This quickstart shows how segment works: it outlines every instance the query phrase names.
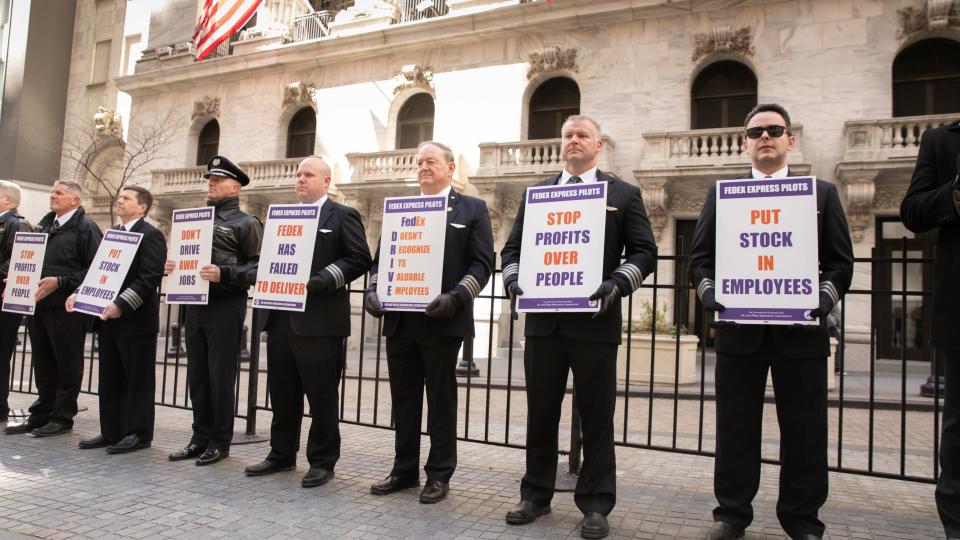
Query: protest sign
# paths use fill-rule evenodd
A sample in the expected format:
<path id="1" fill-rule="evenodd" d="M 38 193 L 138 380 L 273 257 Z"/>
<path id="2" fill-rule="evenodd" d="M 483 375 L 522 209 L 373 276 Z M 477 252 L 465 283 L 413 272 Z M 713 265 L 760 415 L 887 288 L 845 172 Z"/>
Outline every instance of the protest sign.
<path id="1" fill-rule="evenodd" d="M 317 231 L 320 207 L 312 205 L 270 205 L 268 212 L 258 269 L 253 302 L 253 307 L 291 311 L 304 311 L 307 297 L 306 284 L 309 279 Z"/>
<path id="2" fill-rule="evenodd" d="M 174 261 L 175 267 L 166 279 L 166 303 L 171 304 L 207 304 L 209 296 L 209 282 L 200 278 L 199 269 L 211 263 L 214 214 L 214 207 L 173 210 L 168 259 Z"/>
<path id="3" fill-rule="evenodd" d="M 31 315 L 34 313 L 36 304 L 35 298 L 41 276 L 43 259 L 44 259 L 47 239 L 47 233 L 38 233 L 16 232 L 14 241 L 1 311 Z"/>
<path id="4" fill-rule="evenodd" d="M 585 184 L 533 187 L 527 188 L 518 283 L 524 294 L 517 299 L 517 310 L 524 312 L 596 312 L 600 304 L 589 299 L 601 283 L 605 231 L 607 182 Z"/>
<path id="5" fill-rule="evenodd" d="M 819 305 L 818 252 L 816 181 L 815 177 L 793 177 L 780 179 L 719 181 L 716 190 L 716 299 L 727 308 L 718 314 L 719 320 L 753 324 L 818 324 L 818 320 L 809 318 L 809 311 Z"/>
<path id="6" fill-rule="evenodd" d="M 422 311 L 441 291 L 447 215 L 447 198 L 443 196 L 416 196 L 412 197 L 393 197 L 384 199 L 377 291 L 384 309 L 395 311 Z"/>
<path id="7" fill-rule="evenodd" d="M 83 282 L 77 292 L 74 304 L 74 311 L 100 316 L 107 305 L 111 304 L 120 292 L 123 281 L 132 264 L 143 235 L 140 233 L 115 230 L 111 229 L 105 233 Z"/>

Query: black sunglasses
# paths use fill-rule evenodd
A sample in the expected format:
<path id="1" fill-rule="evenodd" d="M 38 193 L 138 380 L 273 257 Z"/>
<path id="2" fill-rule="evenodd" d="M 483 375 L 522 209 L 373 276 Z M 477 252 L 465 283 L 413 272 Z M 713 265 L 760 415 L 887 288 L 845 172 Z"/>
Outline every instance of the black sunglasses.
<path id="1" fill-rule="evenodd" d="M 786 131 L 786 127 L 779 125 L 769 125 L 771 126 L 747 128 L 746 133 L 747 137 L 751 139 L 759 139 L 765 131 L 769 134 L 771 138 L 777 138 L 783 135 Z"/>

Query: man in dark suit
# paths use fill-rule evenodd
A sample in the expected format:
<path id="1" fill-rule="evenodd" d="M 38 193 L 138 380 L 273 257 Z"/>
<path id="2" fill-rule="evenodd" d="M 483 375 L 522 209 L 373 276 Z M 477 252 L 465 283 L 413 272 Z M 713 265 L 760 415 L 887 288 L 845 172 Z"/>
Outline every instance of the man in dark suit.
<path id="1" fill-rule="evenodd" d="M 581 417 L 584 448 L 584 459 L 575 490 L 575 503 L 585 515 L 580 534 L 586 538 L 604 538 L 609 532 L 606 516 L 612 511 L 616 500 L 613 414 L 615 406 L 617 350 L 621 340 L 621 299 L 636 291 L 655 267 L 657 249 L 639 189 L 599 170 L 596 165 L 603 146 L 599 124 L 588 116 L 570 116 L 563 124 L 561 156 L 566 163 L 562 172 L 540 182 L 537 186 L 607 182 L 607 203 L 603 263 L 603 281 L 590 299 L 600 303 L 597 313 L 530 313 L 526 315 L 524 362 L 528 409 L 527 428 L 526 472 L 521 484 L 521 502 L 505 516 L 508 524 L 526 524 L 549 512 L 554 492 L 558 454 L 557 438 L 562 402 L 567 389 L 568 372 L 573 372 L 577 403 Z M 504 285 L 513 301 L 524 292 L 518 286 L 525 209 L 524 195 L 515 223 L 501 252 Z M 621 252 L 627 259 L 621 264 Z"/>
<path id="2" fill-rule="evenodd" d="M 494 263 L 492 229 L 484 200 L 463 195 L 452 189 L 452 177 L 455 167 L 453 152 L 447 146 L 433 141 L 420 144 L 416 155 L 418 180 L 423 195 L 448 197 L 448 206 L 442 277 L 442 293 L 432 300 L 424 312 L 386 312 L 383 327 L 386 344 L 393 411 L 396 428 L 394 467 L 387 478 L 371 487 L 372 494 L 382 495 L 419 485 L 418 472 L 423 393 L 426 388 L 431 449 L 424 469 L 428 479 L 419 497 L 421 503 L 435 503 L 446 497 L 457 460 L 456 452 L 457 384 L 455 371 L 458 353 L 465 337 L 474 337 L 473 302 L 490 277 Z M 376 292 L 380 252 L 379 246 L 371 270 L 371 283 L 365 294 L 365 309 L 376 318 L 385 315 Z"/>
<path id="3" fill-rule="evenodd" d="M 38 397 L 29 408 L 30 414 L 26 421 L 20 424 L 6 426 L 6 434 L 30 433 L 38 437 L 46 437 L 71 431 L 77 410 L 77 400 L 81 387 L 83 372 L 83 352 L 85 335 L 94 319 L 87 315 L 66 313 L 65 300 L 81 284 L 98 248 L 102 233 L 95 223 L 85 217 L 85 211 L 81 205 L 82 187 L 73 181 L 56 181 L 51 189 L 50 202 L 51 211 L 39 223 L 40 231 L 48 234 L 43 267 L 36 295 L 37 304 L 34 316 L 29 319 L 28 325 Z"/>
<path id="4" fill-rule="evenodd" d="M 951 124 L 926 131 L 923 135 L 912 180 L 901 206 L 901 217 L 905 226 L 913 232 L 919 233 L 938 229 L 934 273 L 935 278 L 933 301 L 934 316 L 933 333 L 933 346 L 945 357 L 944 380 L 945 389 L 940 457 L 941 468 L 936 490 L 937 507 L 948 538 L 960 540 L 960 334 L 957 330 L 957 324 L 960 319 L 960 281 L 956 278 L 960 269 L 960 159 L 960 120 Z"/>
<path id="5" fill-rule="evenodd" d="M 308 471 L 302 480 L 303 488 L 324 485 L 334 476 L 334 469 L 340 454 L 340 442 L 338 410 L 338 386 L 346 339 L 351 332 L 348 284 L 365 273 L 372 260 L 360 216 L 356 209 L 339 204 L 327 197 L 332 175 L 329 167 L 321 158 L 309 157 L 299 163 L 296 181 L 296 195 L 299 203 L 320 206 L 317 234 L 312 258 L 305 311 L 259 310 L 257 332 L 267 330 L 268 376 L 273 415 L 271 427 L 271 451 L 263 462 L 245 468 L 247 476 L 260 476 L 295 468 L 306 393 L 312 417 L 307 444 Z"/>
<path id="6" fill-rule="evenodd" d="M 258 218 L 239 209 L 239 192 L 250 180 L 246 173 L 224 156 L 217 155 L 209 161 L 204 175 L 208 180 L 208 205 L 215 208 L 211 263 L 199 269 L 200 278 L 210 282 L 208 305 L 187 305 L 185 320 L 189 386 L 194 418 L 192 438 L 183 449 L 169 455 L 168 460 L 175 461 L 197 458 L 194 464 L 201 466 L 217 463 L 228 456 L 233 434 L 235 397 L 234 393 L 246 306 L 247 293 L 258 262 L 262 236 L 262 225 Z M 164 273 L 172 272 L 175 262 L 167 260 Z"/>
<path id="7" fill-rule="evenodd" d="M 0 180 L 0 295 L 4 291 L 16 232 L 32 232 L 32 226 L 17 210 L 21 197 L 21 189 L 13 182 Z M 9 413 L 8 398 L 11 363 L 23 315 L 16 313 L 0 311 L 0 422 L 7 421 Z"/>
<path id="8" fill-rule="evenodd" d="M 753 519 L 752 502 L 760 482 L 762 412 L 768 368 L 772 375 L 780 433 L 781 472 L 777 514 L 781 525 L 792 539 L 821 539 L 825 528 L 817 513 L 827 498 L 827 358 L 830 353 L 826 317 L 850 286 L 853 270 L 853 253 L 845 216 L 834 184 L 819 179 L 816 184 L 820 282 L 819 306 L 809 314 L 820 319 L 818 325 L 760 325 L 717 322 L 715 379 L 717 427 L 714 491 L 719 503 L 713 512 L 715 523 L 707 538 L 718 539 L 740 538 Z M 744 148 L 751 158 L 752 170 L 747 179 L 783 178 L 791 175 L 787 165 L 788 154 L 795 143 L 787 110 L 776 104 L 760 104 L 747 115 Z M 696 227 L 690 262 L 690 278 L 704 306 L 710 311 L 722 311 L 726 308 L 715 301 L 716 221 L 715 186 L 710 187 Z"/>
<path id="9" fill-rule="evenodd" d="M 155 362 L 159 324 L 159 287 L 162 279 L 166 252 L 165 235 L 144 220 L 153 202 L 152 194 L 141 186 L 126 186 L 119 194 L 115 203 L 116 215 L 122 222 L 114 229 L 140 233 L 143 237 L 115 301 L 107 306 L 99 319 L 98 348 L 100 356 L 98 393 L 99 397 L 101 433 L 91 438 L 81 440 L 78 446 L 82 449 L 105 448 L 108 454 L 126 453 L 149 447 L 154 436 Z M 66 300 L 66 310 L 72 313 L 76 292 Z"/>

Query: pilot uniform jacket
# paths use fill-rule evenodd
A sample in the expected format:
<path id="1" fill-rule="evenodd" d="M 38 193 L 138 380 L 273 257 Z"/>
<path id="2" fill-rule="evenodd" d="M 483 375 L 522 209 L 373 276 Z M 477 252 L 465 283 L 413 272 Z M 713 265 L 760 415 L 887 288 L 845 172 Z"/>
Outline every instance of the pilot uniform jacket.
<path id="1" fill-rule="evenodd" d="M 486 203 L 481 199 L 460 194 L 451 189 L 449 194 L 441 290 L 437 294 L 456 291 L 464 306 L 450 319 L 430 318 L 419 312 L 407 312 L 389 311 L 384 315 L 383 336 L 403 334 L 410 337 L 438 336 L 459 337 L 474 336 L 473 301 L 488 281 L 492 272 L 495 258 L 492 240 L 492 230 Z M 371 286 L 375 286 L 379 278 L 380 248 L 379 245 L 371 269 Z"/>
<path id="2" fill-rule="evenodd" d="M 958 173 L 957 164 L 960 154 L 960 120 L 949 125 L 926 131 L 923 135 L 912 180 L 901 206 L 900 212 L 904 225 L 910 230 L 917 233 L 938 229 L 936 256 L 934 263 L 933 327 L 932 333 L 934 346 L 939 349 L 960 351 L 960 334 L 957 330 L 957 323 L 960 319 L 960 281 L 956 274 L 960 266 L 960 219 L 955 202 L 952 184 Z"/>
<path id="3" fill-rule="evenodd" d="M 351 335 L 350 314 L 350 293 L 345 286 L 364 274 L 371 264 L 371 258 L 360 216 L 357 210 L 327 199 L 320 210 L 318 228 L 310 271 L 311 276 L 320 276 L 327 286 L 326 292 L 308 293 L 304 312 L 289 312 L 290 327 L 296 336 L 334 336 L 345 337 Z M 262 332 L 267 326 L 272 310 L 258 310 L 261 315 L 258 319 L 257 331 Z M 256 267 L 252 271 L 255 277 Z"/>
<path id="4" fill-rule="evenodd" d="M 845 294 L 851 284 L 853 272 L 853 252 L 846 219 L 836 188 L 832 183 L 817 179 L 817 218 L 819 245 L 819 267 L 820 291 L 829 290 L 835 297 L 835 303 Z M 778 352 L 785 358 L 824 358 L 829 356 L 829 333 L 825 317 L 821 317 L 819 325 L 773 325 L 739 324 L 717 328 L 715 347 L 717 354 L 736 355 L 746 355 L 757 351 L 761 344 L 765 331 L 769 329 Z M 689 274 L 692 284 L 698 288 L 702 285 L 713 285 L 716 254 L 716 184 L 709 189 L 704 206 L 696 226 L 690 257 Z"/>
<path id="5" fill-rule="evenodd" d="M 606 181 L 608 185 L 603 262 L 603 280 L 612 279 L 617 281 L 621 296 L 627 296 L 639 288 L 642 282 L 655 268 L 657 248 L 642 200 L 639 188 L 598 170 L 597 181 Z M 593 313 L 528 313 L 526 317 L 525 336 L 549 336 L 559 329 L 561 334 L 583 340 L 617 344 L 621 343 L 622 325 L 621 305 L 619 299 L 609 310 L 595 318 Z M 526 197 L 524 196 L 511 232 L 501 252 L 505 284 L 516 280 L 519 274 Z M 561 173 L 539 182 L 536 186 L 556 185 L 561 177 Z M 621 256 L 624 252 L 625 259 L 621 264 Z"/>
<path id="6" fill-rule="evenodd" d="M 122 315 L 118 318 L 98 322 L 99 332 L 120 335 L 156 335 L 159 331 L 159 316 L 160 306 L 158 290 L 162 279 L 166 257 L 166 240 L 162 232 L 141 217 L 129 231 L 143 234 L 139 247 L 121 286 L 120 291 L 114 303 L 120 308 Z"/>
<path id="7" fill-rule="evenodd" d="M 215 209 L 214 230 L 212 244 L 211 263 L 220 268 L 220 282 L 210 284 L 211 303 L 219 298 L 236 297 L 245 297 L 255 278 L 262 238 L 262 225 L 257 217 L 240 210 L 238 198 L 229 198 L 212 204 Z"/>

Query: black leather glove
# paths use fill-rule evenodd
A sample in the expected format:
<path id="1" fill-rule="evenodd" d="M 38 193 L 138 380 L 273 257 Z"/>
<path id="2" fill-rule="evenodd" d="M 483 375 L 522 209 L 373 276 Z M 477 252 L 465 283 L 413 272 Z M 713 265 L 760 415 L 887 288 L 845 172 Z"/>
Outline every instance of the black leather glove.
<path id="1" fill-rule="evenodd" d="M 715 287 L 709 287 L 704 290 L 701 298 L 701 302 L 707 310 L 715 312 L 721 312 L 725 310 L 725 306 L 715 300 Z"/>
<path id="2" fill-rule="evenodd" d="M 330 290 L 326 281 L 318 274 L 309 278 L 309 279 L 306 285 L 306 288 L 309 293 L 317 293 L 324 292 Z"/>
<path id="3" fill-rule="evenodd" d="M 819 307 L 810 311 L 810 318 L 819 318 L 824 317 L 832 311 L 834 304 L 831 296 L 826 291 L 821 291 L 819 298 Z"/>
<path id="4" fill-rule="evenodd" d="M 613 279 L 602 282 L 598 288 L 589 298 L 591 300 L 599 300 L 600 304 L 599 310 L 594 314 L 592 318 L 596 318 L 610 309 L 611 306 L 615 304 L 620 295 L 620 291 L 616 282 Z"/>
<path id="5" fill-rule="evenodd" d="M 739 326 L 739 323 L 734 321 L 724 320 L 719 320 L 714 323 L 714 326 L 719 329 L 720 328 L 734 328 Z"/>
<path id="6" fill-rule="evenodd" d="M 425 311 L 425 315 L 432 318 L 441 319 L 451 319 L 463 305 L 458 296 L 452 293 L 442 293 L 427 305 Z"/>
<path id="7" fill-rule="evenodd" d="M 518 314 L 516 310 L 517 298 L 525 293 L 523 291 L 518 284 L 518 280 L 515 279 L 504 285 L 510 300 L 510 307 L 511 315 L 513 320 L 518 320 Z"/>
<path id="8" fill-rule="evenodd" d="M 376 318 L 380 318 L 386 313 L 379 299 L 375 289 L 371 288 L 364 293 L 364 308 L 367 313 Z"/>

